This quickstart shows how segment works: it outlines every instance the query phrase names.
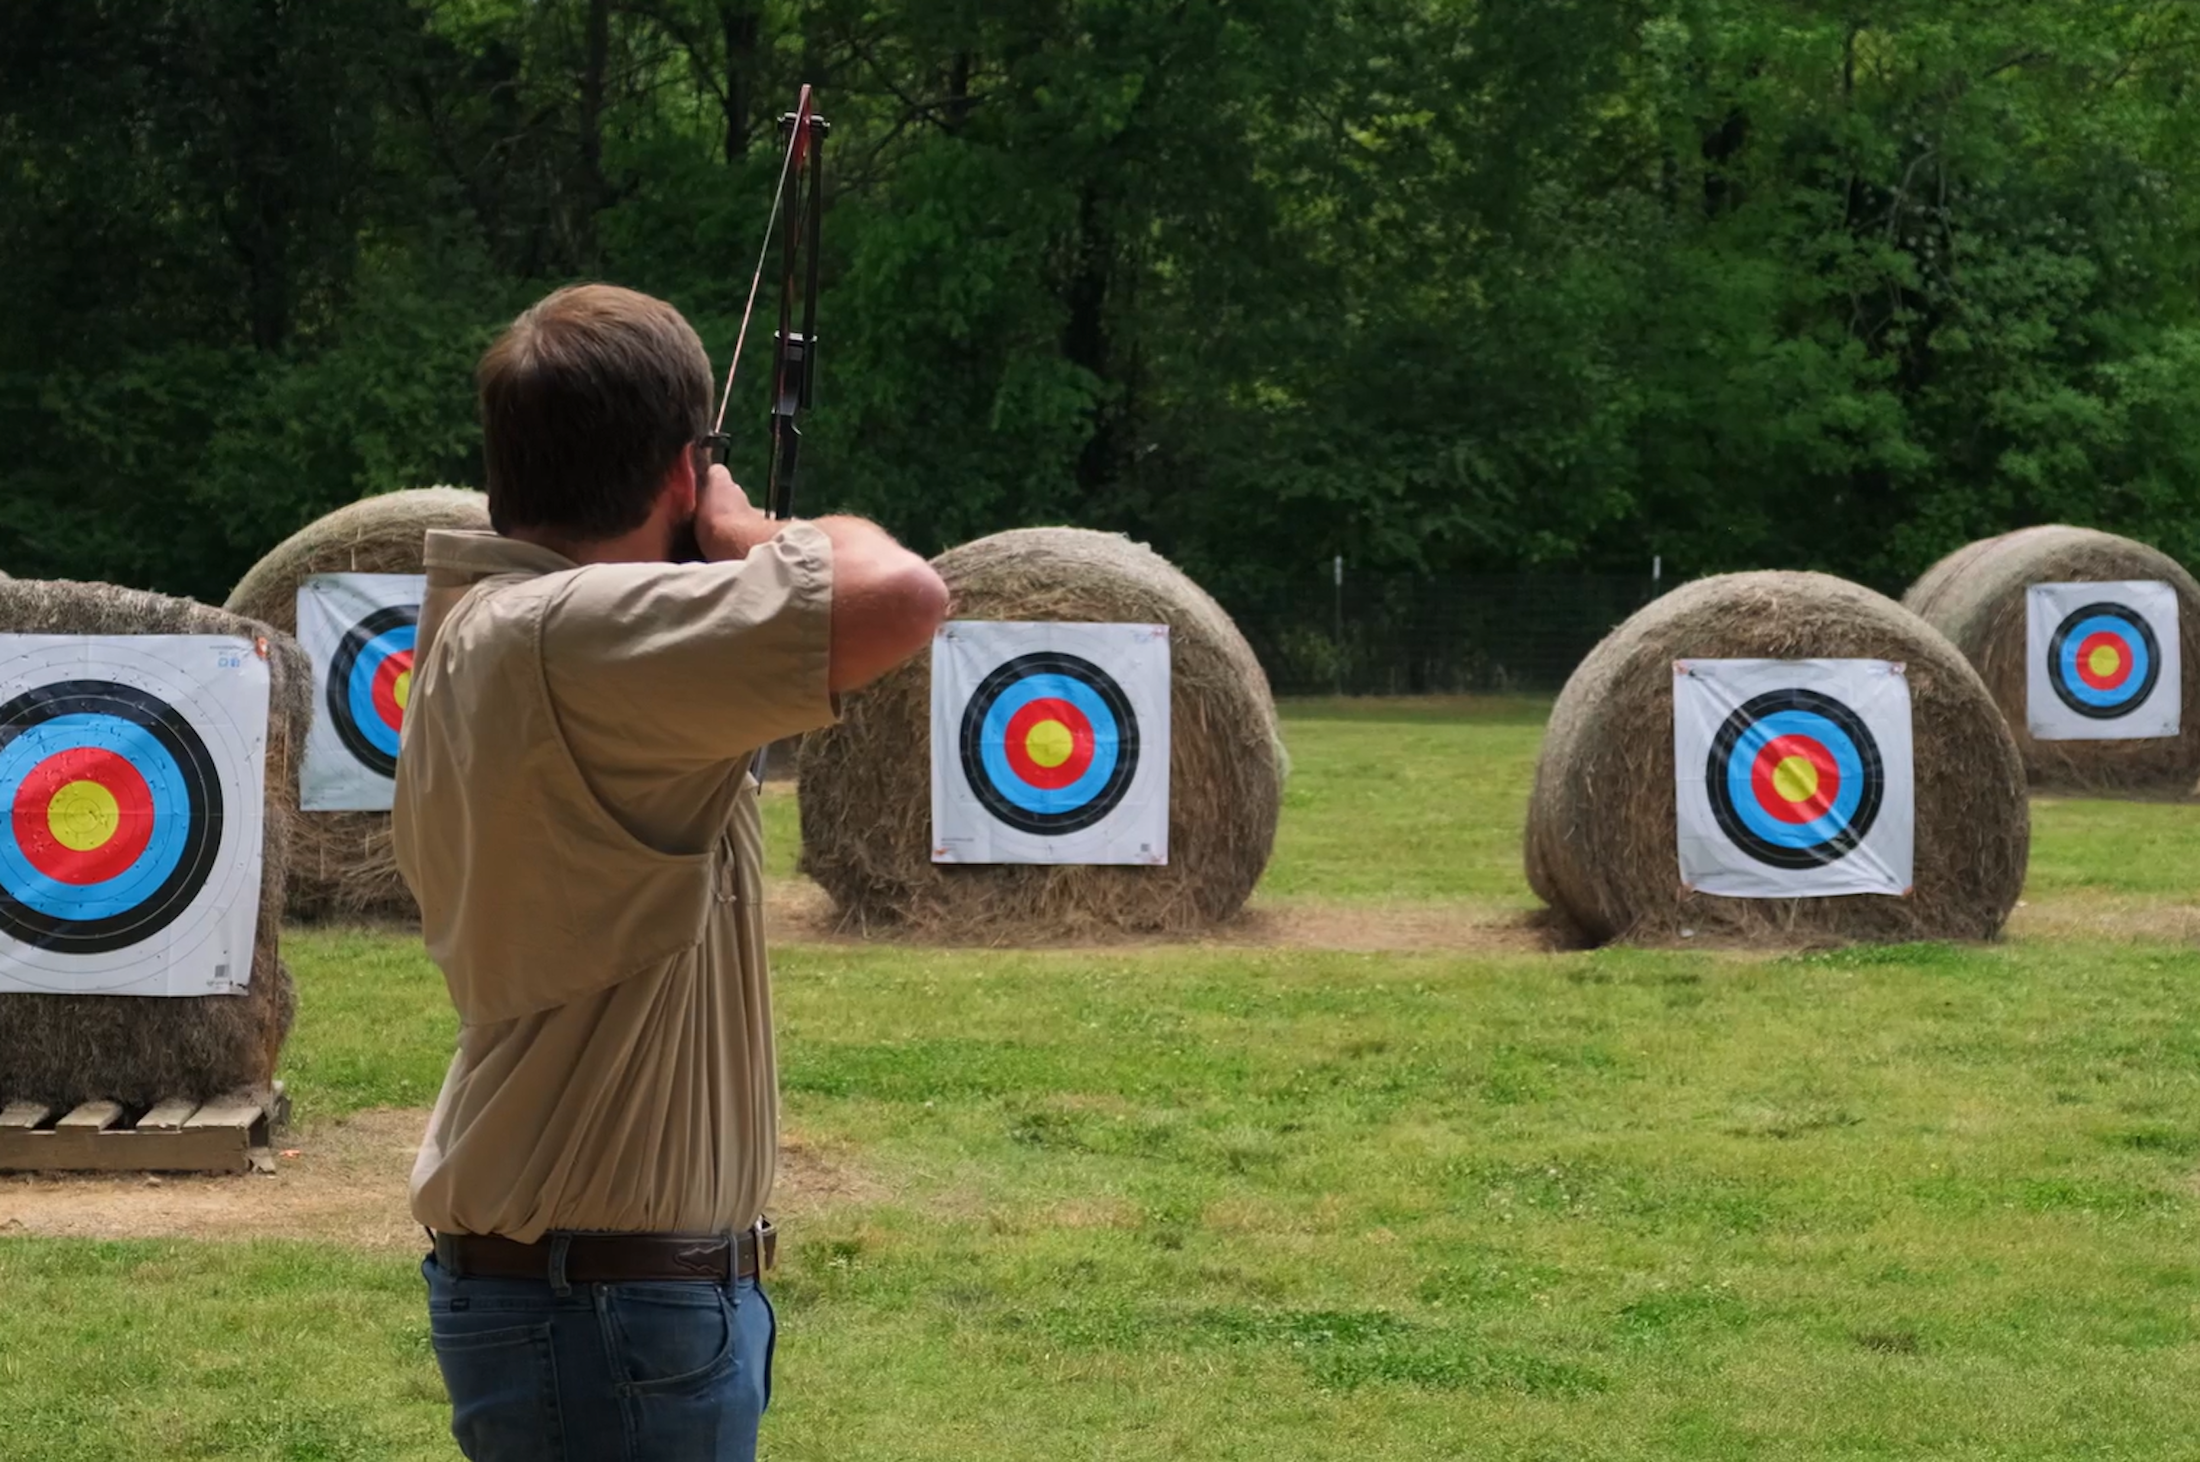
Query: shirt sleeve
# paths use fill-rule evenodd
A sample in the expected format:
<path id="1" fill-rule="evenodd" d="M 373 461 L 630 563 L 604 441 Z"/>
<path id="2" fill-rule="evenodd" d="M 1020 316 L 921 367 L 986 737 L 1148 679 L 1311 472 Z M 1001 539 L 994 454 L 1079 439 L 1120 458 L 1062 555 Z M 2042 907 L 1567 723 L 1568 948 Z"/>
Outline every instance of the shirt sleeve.
<path id="1" fill-rule="evenodd" d="M 796 523 L 740 561 L 711 564 L 598 564 L 573 570 L 544 614 L 542 658 L 548 688 L 568 740 L 584 759 L 590 746 L 614 750 L 618 759 L 660 762 L 670 772 L 728 761 L 769 742 L 831 723 L 836 717 L 829 685 L 832 568 L 830 539 L 813 525 Z"/>

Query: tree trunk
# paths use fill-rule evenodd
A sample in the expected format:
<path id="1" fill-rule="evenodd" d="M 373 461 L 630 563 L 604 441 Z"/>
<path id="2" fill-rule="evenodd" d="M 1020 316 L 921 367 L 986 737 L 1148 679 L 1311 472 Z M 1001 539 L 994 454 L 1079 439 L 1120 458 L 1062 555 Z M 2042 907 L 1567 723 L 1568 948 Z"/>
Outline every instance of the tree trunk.
<path id="1" fill-rule="evenodd" d="M 973 59 L 968 51 L 959 50 L 953 55 L 947 85 L 947 103 L 943 110 L 942 129 L 950 135 L 960 135 L 967 121 L 971 105 L 969 88 Z"/>
<path id="2" fill-rule="evenodd" d="M 739 0 L 724 0 L 719 9 L 724 51 L 725 79 L 722 106 L 724 118 L 723 148 L 725 161 L 732 164 L 744 157 L 748 149 L 756 53 L 760 37 L 761 17 L 750 5 Z"/>
<path id="3" fill-rule="evenodd" d="M 236 203 L 224 211 L 230 243 L 245 268 L 249 327 L 255 349 L 274 353 L 286 344 L 292 327 L 291 250 L 293 191 L 289 172 L 299 151 L 286 140 L 293 120 L 284 107 L 280 89 L 285 83 L 284 18 L 279 0 L 261 0 L 254 36 L 242 49 L 243 63 L 231 80 L 229 125 L 232 135 L 232 156 L 238 159 Z"/>
<path id="4" fill-rule="evenodd" d="M 608 202 L 609 192 L 602 166 L 602 124 L 608 67 L 610 0 L 588 0 L 581 86 L 579 143 L 581 175 L 580 199 L 574 224 L 576 260 L 587 268 L 595 265 L 595 214 Z"/>
<path id="5" fill-rule="evenodd" d="M 1064 356 L 1106 385 L 1111 384 L 1111 346 L 1106 315 L 1113 249 L 1103 204 L 1090 185 L 1080 192 L 1074 270 L 1065 292 L 1068 315 L 1063 336 Z M 1113 406 L 1104 399 L 1095 408 L 1092 434 L 1080 456 L 1077 473 L 1080 487 L 1088 497 L 1096 495 L 1113 481 L 1115 464 L 1115 427 Z"/>

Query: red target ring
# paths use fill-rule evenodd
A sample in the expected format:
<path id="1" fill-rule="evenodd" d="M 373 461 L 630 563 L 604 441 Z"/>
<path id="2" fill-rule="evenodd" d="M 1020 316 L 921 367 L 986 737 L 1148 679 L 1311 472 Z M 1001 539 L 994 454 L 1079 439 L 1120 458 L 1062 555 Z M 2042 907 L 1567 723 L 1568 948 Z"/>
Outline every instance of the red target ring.
<path id="1" fill-rule="evenodd" d="M 1777 736 L 1766 742 L 1751 766 L 1751 786 L 1758 806 L 1780 821 L 1800 825 L 1816 821 L 1831 809 L 1839 795 L 1841 779 L 1838 763 L 1830 750 L 1813 737 L 1789 734 Z"/>
<path id="2" fill-rule="evenodd" d="M 1014 714 L 1008 723 L 1004 751 L 1015 774 L 1034 787 L 1054 791 L 1074 784 L 1090 766 L 1095 753 L 1095 736 L 1088 717 L 1074 705 L 1063 699 L 1042 696 L 1027 703 Z"/>
<path id="3" fill-rule="evenodd" d="M 18 848 L 35 870 L 59 882 L 80 886 L 97 884 L 120 875 L 134 864 L 151 841 L 154 815 L 153 795 L 143 775 L 123 757 L 99 747 L 80 746 L 54 753 L 25 774 L 12 807 L 12 829 Z"/>
<path id="4" fill-rule="evenodd" d="M 386 727 L 393 733 L 400 731 L 404 720 L 405 700 L 399 693 L 400 680 L 408 681 L 412 670 L 413 650 L 407 649 L 393 652 L 385 657 L 375 673 L 370 690 L 372 705 Z"/>
<path id="5" fill-rule="evenodd" d="M 2131 676 L 2136 660 L 2129 644 L 2118 634 L 2098 630 L 2081 641 L 2075 656 L 2077 673 L 2082 682 L 2096 691 L 2112 691 L 2121 687 Z M 2106 673 L 2095 667 L 2106 663 Z"/>

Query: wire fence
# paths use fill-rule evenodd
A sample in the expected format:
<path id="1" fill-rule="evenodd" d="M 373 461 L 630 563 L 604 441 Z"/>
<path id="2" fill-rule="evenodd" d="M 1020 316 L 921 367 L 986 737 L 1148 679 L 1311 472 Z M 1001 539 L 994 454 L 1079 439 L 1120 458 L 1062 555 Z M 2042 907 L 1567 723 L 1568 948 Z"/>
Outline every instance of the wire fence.
<path id="1" fill-rule="evenodd" d="M 1330 564 L 1301 589 L 1225 604 L 1259 657 L 1277 695 L 1420 695 L 1499 692 L 1555 692 L 1603 635 L 1652 599 L 1662 586 L 1651 576 L 1508 574 L 1433 578 L 1417 576 L 1355 576 L 1347 566 Z"/>

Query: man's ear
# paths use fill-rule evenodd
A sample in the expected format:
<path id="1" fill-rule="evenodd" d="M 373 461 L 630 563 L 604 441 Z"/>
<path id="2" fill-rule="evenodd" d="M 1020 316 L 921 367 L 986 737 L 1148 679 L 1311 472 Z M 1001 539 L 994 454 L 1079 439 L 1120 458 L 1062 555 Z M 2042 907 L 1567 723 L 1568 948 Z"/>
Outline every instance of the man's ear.
<path id="1" fill-rule="evenodd" d="M 692 448 L 679 452 L 667 472 L 661 490 L 666 497 L 670 520 L 675 523 L 686 522 L 694 516 L 697 509 L 699 486 L 696 474 L 697 452 Z"/>

